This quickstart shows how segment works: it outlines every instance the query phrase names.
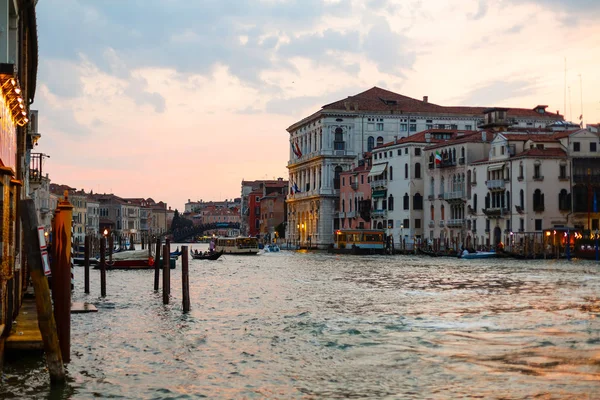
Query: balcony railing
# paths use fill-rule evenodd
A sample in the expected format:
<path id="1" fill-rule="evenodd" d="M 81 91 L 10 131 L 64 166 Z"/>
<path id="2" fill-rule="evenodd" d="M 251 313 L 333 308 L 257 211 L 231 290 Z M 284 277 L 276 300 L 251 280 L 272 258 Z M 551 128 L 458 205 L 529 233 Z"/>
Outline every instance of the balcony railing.
<path id="1" fill-rule="evenodd" d="M 490 180 L 486 181 L 487 188 L 492 191 L 497 190 L 504 190 L 505 188 L 505 181 L 502 179 L 498 179 L 494 180 Z"/>
<path id="2" fill-rule="evenodd" d="M 356 152 L 345 149 L 332 149 L 328 150 L 314 151 L 303 155 L 297 159 L 294 155 L 288 162 L 288 166 L 301 163 L 320 156 L 357 156 Z"/>
<path id="3" fill-rule="evenodd" d="M 486 208 L 482 209 L 483 213 L 489 217 L 501 217 L 505 215 L 509 215 L 509 211 L 505 208 L 497 207 L 489 207 L 491 208 Z"/>
<path id="4" fill-rule="evenodd" d="M 463 227 L 464 225 L 465 220 L 463 219 L 451 219 L 447 221 L 447 226 L 450 227 Z"/>
<path id="5" fill-rule="evenodd" d="M 544 180 L 544 176 L 538 175 L 537 176 L 533 176 L 533 180 L 536 181 L 542 181 Z"/>
<path id="6" fill-rule="evenodd" d="M 460 165 L 464 165 L 465 163 L 465 159 L 464 157 L 460 157 L 459 159 L 459 163 Z"/>
<path id="7" fill-rule="evenodd" d="M 357 190 L 358 188 L 358 183 L 357 181 L 353 181 L 350 185 L 353 190 Z"/>
<path id="8" fill-rule="evenodd" d="M 351 212 L 346 212 L 346 218 L 352 218 L 356 217 L 356 211 L 349 211 Z"/>
<path id="9" fill-rule="evenodd" d="M 338 212 L 338 218 L 342 219 L 345 218 L 345 212 Z"/>
<path id="10" fill-rule="evenodd" d="M 444 200 L 460 200 L 464 198 L 465 196 L 465 192 L 461 190 L 462 191 L 458 191 L 448 192 L 444 193 Z"/>
<path id="11" fill-rule="evenodd" d="M 569 180 L 569 176 L 565 175 L 559 175 L 558 179 L 561 181 L 567 181 Z"/>
<path id="12" fill-rule="evenodd" d="M 378 209 L 376 210 L 372 210 L 371 213 L 371 217 L 382 217 L 386 215 L 387 214 L 387 210 L 382 209 Z"/>
<path id="13" fill-rule="evenodd" d="M 444 227 L 444 220 L 440 220 L 439 222 L 439 226 L 442 227 Z"/>
<path id="14" fill-rule="evenodd" d="M 375 180 L 370 182 L 370 185 L 372 189 L 386 188 L 387 186 L 387 180 L 383 179 L 379 179 L 381 180 Z"/>
<path id="15" fill-rule="evenodd" d="M 443 168 L 454 167 L 457 165 L 456 160 L 446 159 L 445 158 L 439 165 L 438 163 L 438 168 Z"/>
<path id="16" fill-rule="evenodd" d="M 435 221 L 431 220 L 429 222 L 429 227 L 433 228 L 435 225 Z"/>
<path id="17" fill-rule="evenodd" d="M 429 195 L 428 196 L 428 200 L 433 201 L 435 198 L 436 197 L 432 194 L 431 194 Z"/>

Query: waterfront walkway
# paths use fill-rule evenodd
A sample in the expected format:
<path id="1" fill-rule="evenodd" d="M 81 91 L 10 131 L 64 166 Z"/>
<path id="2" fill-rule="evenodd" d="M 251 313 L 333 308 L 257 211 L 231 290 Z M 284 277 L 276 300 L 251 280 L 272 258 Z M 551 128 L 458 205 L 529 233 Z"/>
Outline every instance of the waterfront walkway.
<path id="1" fill-rule="evenodd" d="M 43 345 L 42 336 L 38 324 L 38 319 L 36 305 L 34 297 L 25 297 L 23 301 L 19 314 L 8 337 L 6 338 L 5 347 L 6 350 L 43 350 Z"/>

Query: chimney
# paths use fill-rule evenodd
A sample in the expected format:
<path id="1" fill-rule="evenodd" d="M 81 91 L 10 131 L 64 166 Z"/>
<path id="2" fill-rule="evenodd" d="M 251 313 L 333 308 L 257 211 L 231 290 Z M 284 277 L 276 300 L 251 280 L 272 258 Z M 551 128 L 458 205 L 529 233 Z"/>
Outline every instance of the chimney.
<path id="1" fill-rule="evenodd" d="M 428 103 L 428 96 L 423 96 L 423 101 L 424 103 Z"/>

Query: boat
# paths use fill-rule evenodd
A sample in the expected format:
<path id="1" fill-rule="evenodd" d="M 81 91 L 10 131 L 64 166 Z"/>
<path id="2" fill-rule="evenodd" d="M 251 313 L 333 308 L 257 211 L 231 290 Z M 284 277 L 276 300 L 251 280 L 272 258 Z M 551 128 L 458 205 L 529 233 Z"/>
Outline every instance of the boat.
<path id="1" fill-rule="evenodd" d="M 259 253 L 258 239 L 251 237 L 244 237 L 241 236 L 237 237 L 220 237 L 216 239 L 215 250 L 217 252 L 221 252 L 221 250 L 224 254 L 239 255 L 255 255 Z"/>
<path id="2" fill-rule="evenodd" d="M 170 256 L 172 257 L 176 257 L 181 255 L 182 253 L 182 252 L 179 248 L 178 246 L 175 251 L 171 252 L 170 251 Z"/>
<path id="3" fill-rule="evenodd" d="M 335 241 L 328 251 L 332 253 L 365 254 L 385 254 L 386 248 L 386 238 L 384 230 L 368 229 L 343 229 L 335 231 Z"/>
<path id="4" fill-rule="evenodd" d="M 459 258 L 466 259 L 479 259 L 490 258 L 494 258 L 498 257 L 498 253 L 494 251 L 476 251 L 478 252 L 470 253 L 462 253 Z"/>
<path id="5" fill-rule="evenodd" d="M 155 269 L 155 261 L 153 257 L 148 254 L 148 250 L 132 250 L 128 251 L 125 251 L 113 254 L 111 262 L 107 256 L 106 260 L 106 270 L 112 270 L 121 269 L 125 270 L 144 269 Z M 175 268 L 175 260 L 171 259 L 169 265 L 171 269 Z M 100 261 L 93 267 L 96 269 L 101 269 Z"/>
<path id="6" fill-rule="evenodd" d="M 199 254 L 192 253 L 191 255 L 193 259 L 202 260 L 216 260 L 223 254 L 223 250 L 219 252 L 214 252 L 205 254 L 203 253 L 197 253 Z"/>
<path id="7" fill-rule="evenodd" d="M 265 244 L 263 249 L 265 253 L 270 253 L 279 252 L 280 250 L 279 246 L 276 244 L 267 244 L 266 246 Z"/>

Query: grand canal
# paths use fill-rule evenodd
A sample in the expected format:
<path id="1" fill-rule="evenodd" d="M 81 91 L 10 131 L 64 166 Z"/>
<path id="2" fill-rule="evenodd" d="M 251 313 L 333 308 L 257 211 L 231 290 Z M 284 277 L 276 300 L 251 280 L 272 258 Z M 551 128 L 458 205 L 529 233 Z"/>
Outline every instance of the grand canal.
<path id="1" fill-rule="evenodd" d="M 5 398 L 225 398 L 409 398 L 600 399 L 600 267 L 594 262 L 487 260 L 460 260 L 453 258 L 421 258 L 406 256 L 338 256 L 322 253 L 284 252 L 250 257 L 225 256 L 215 262 L 190 260 L 191 313 L 184 315 L 181 310 L 180 261 L 172 274 L 172 300 L 164 307 L 161 294 L 153 291 L 153 271 L 108 271 L 107 298 L 100 299 L 99 271 L 92 271 L 92 294 L 83 294 L 83 268 L 77 268 L 74 300 L 96 303 L 99 313 L 72 315 L 72 362 L 68 365 L 69 385 L 63 390 L 50 391 L 45 365 L 39 357 L 6 365 L 0 397 Z"/>

